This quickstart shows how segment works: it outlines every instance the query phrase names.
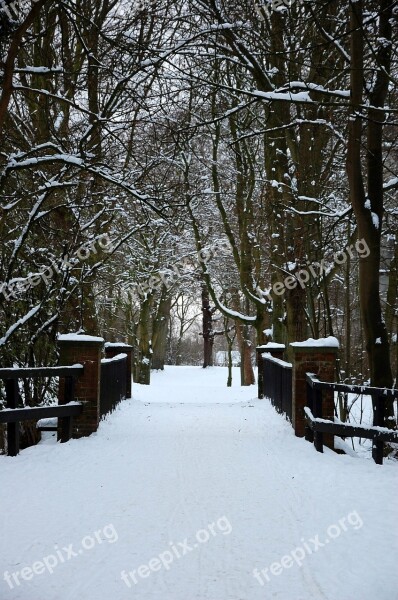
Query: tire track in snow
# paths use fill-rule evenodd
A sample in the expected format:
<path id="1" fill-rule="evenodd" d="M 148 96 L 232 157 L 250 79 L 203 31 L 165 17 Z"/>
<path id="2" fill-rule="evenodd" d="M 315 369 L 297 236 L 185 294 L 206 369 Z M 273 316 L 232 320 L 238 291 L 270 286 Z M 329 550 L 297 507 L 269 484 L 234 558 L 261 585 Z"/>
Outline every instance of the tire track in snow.
<path id="1" fill-rule="evenodd" d="M 217 540 L 211 536 L 206 544 L 195 544 L 193 537 L 198 530 L 205 528 L 212 522 L 223 515 L 209 514 L 209 510 L 202 498 L 197 499 L 196 478 L 203 480 L 210 489 L 215 490 L 219 484 L 217 477 L 210 468 L 214 463 L 210 441 L 214 439 L 206 437 L 209 421 L 214 419 L 213 411 L 215 405 L 194 405 L 190 404 L 175 406 L 176 426 L 176 464 L 179 485 L 178 496 L 178 502 L 168 522 L 169 539 L 176 541 L 174 527 L 178 513 L 183 514 L 189 521 L 189 542 L 196 546 L 192 553 L 191 558 L 197 565 L 195 573 L 195 586 L 198 600 L 213 600 L 214 595 L 211 589 L 212 581 L 209 577 L 209 569 L 216 567 L 213 575 L 224 583 L 221 597 L 233 600 L 244 599 L 244 586 L 239 579 L 235 580 L 235 585 L 231 584 L 230 573 L 234 571 L 232 566 L 237 557 L 235 552 L 226 551 L 229 542 L 225 541 L 223 553 L 219 551 L 219 545 L 223 541 L 220 532 Z M 229 445 L 234 442 L 236 432 L 232 431 L 228 437 Z M 222 410 L 231 410 L 233 405 Z"/>
<path id="2" fill-rule="evenodd" d="M 295 507 L 304 505 L 306 500 L 302 495 L 301 498 L 294 487 L 293 487 L 278 454 L 273 449 L 275 445 L 271 444 L 270 453 L 272 460 L 278 464 L 278 469 L 275 470 L 275 474 L 284 488 L 288 488 L 289 494 L 295 498 L 293 503 L 287 501 L 288 495 L 283 495 L 283 504 L 290 521 L 296 533 L 298 540 L 302 537 L 298 524 L 300 519 Z M 304 581 L 310 589 L 308 590 L 316 600 L 331 600 L 325 594 L 316 578 L 310 568 L 305 558 L 305 559 L 299 570 Z"/>

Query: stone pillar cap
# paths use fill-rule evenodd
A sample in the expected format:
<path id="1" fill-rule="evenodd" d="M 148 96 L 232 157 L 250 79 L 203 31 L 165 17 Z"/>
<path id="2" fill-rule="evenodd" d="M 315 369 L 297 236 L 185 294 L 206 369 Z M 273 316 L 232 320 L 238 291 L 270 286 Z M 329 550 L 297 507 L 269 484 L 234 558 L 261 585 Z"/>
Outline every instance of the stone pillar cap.
<path id="1" fill-rule="evenodd" d="M 126 348 L 128 349 L 133 347 L 133 346 L 126 343 L 120 342 L 116 342 L 114 343 L 110 342 L 106 342 L 105 344 L 105 348 Z"/>
<path id="2" fill-rule="evenodd" d="M 315 348 L 320 349 L 325 348 L 329 349 L 332 348 L 337 350 L 340 347 L 339 342 L 335 336 L 330 336 L 326 338 L 321 338 L 316 340 L 312 338 L 310 338 L 304 341 L 290 343 L 290 346 L 294 348 Z"/>
<path id="3" fill-rule="evenodd" d="M 259 346 L 256 347 L 257 350 L 274 350 L 281 349 L 281 350 L 285 349 L 285 344 L 282 344 L 274 342 L 267 342 L 269 343 Z"/>
<path id="4" fill-rule="evenodd" d="M 72 333 L 66 334 L 58 334 L 58 342 L 85 342 L 103 344 L 104 340 L 102 337 L 92 336 L 84 334 Z"/>

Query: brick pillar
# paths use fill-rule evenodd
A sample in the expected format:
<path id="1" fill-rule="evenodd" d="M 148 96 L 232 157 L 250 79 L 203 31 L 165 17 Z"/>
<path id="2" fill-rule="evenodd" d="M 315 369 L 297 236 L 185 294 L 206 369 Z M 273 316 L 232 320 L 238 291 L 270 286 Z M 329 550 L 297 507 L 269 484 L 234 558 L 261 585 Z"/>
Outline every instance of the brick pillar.
<path id="1" fill-rule="evenodd" d="M 264 384 L 263 377 L 262 358 L 262 354 L 266 352 L 270 353 L 274 357 L 283 360 L 284 357 L 285 345 L 272 342 L 256 347 L 257 356 L 258 374 L 258 398 L 260 399 L 264 398 Z"/>
<path id="2" fill-rule="evenodd" d="M 335 382 L 336 362 L 339 346 L 336 338 L 330 337 L 314 341 L 313 338 L 303 342 L 290 343 L 293 358 L 292 389 L 292 423 L 296 436 L 301 437 L 305 436 L 305 425 L 304 408 L 306 405 L 307 392 L 306 381 L 306 373 L 314 373 L 320 381 Z M 323 418 L 327 419 L 334 420 L 334 396 L 333 391 L 326 390 L 322 390 L 323 405 Z M 333 436 L 329 435 L 324 435 L 324 444 L 333 449 Z"/>
<path id="3" fill-rule="evenodd" d="M 67 334 L 58 336 L 58 341 L 60 352 L 60 358 L 59 362 L 60 366 L 68 366 L 81 363 L 84 367 L 84 373 L 76 380 L 74 397 L 76 401 L 82 402 L 84 406 L 82 415 L 74 419 L 73 430 L 73 437 L 78 438 L 90 435 L 92 433 L 97 431 L 100 418 L 100 381 L 101 355 L 104 341 L 102 338 L 85 335 L 73 334 Z M 64 380 L 60 379 L 59 404 L 62 404 L 64 400 Z"/>
<path id="4" fill-rule="evenodd" d="M 132 357 L 133 346 L 123 343 L 109 343 L 109 342 L 105 344 L 105 354 L 106 358 L 112 358 L 119 354 L 123 353 L 127 354 L 127 362 L 126 385 L 126 397 L 131 399 L 132 385 L 132 363 L 133 355 Z"/>

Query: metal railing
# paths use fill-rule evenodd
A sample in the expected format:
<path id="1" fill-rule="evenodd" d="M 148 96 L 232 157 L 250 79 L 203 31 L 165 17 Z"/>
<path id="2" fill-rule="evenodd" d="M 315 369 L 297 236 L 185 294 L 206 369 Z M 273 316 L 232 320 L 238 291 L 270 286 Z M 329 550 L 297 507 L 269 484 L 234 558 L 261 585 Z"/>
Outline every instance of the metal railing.
<path id="1" fill-rule="evenodd" d="M 261 356 L 262 380 L 264 397 L 268 398 L 279 413 L 284 414 L 292 422 L 292 364 L 279 359 L 275 358 L 268 353 L 263 353 Z"/>
<path id="2" fill-rule="evenodd" d="M 100 416 L 101 418 L 115 409 L 119 402 L 126 398 L 127 363 L 127 354 L 123 353 L 111 358 L 101 360 L 100 404 Z"/>

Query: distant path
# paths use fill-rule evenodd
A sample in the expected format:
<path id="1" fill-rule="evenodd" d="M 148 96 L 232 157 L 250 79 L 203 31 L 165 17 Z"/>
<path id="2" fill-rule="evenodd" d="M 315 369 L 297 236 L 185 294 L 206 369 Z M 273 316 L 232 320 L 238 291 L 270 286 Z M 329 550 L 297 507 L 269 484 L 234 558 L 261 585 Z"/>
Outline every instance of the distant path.
<path id="1" fill-rule="evenodd" d="M 134 400 L 125 402 L 92 437 L 60 445 L 45 443 L 25 451 L 15 458 L 0 457 L 1 514 L 0 563 L 10 574 L 34 563 L 71 544 L 76 555 L 55 566 L 53 573 L 33 574 L 32 578 L 11 590 L 0 571 L 0 598 L 15 600 L 219 600 L 393 600 L 398 598 L 397 543 L 398 506 L 395 498 L 398 487 L 398 467 L 387 464 L 381 468 L 369 461 L 335 455 L 329 451 L 319 456 L 307 442 L 295 438 L 290 425 L 271 408 L 267 400 L 256 400 L 256 388 L 225 387 L 226 369 L 216 368 L 169 367 L 165 373 L 155 373 L 151 387 L 134 386 Z M 81 550 L 84 536 L 94 540 L 93 548 Z M 132 572 L 136 582 L 126 576 L 130 589 L 121 579 L 121 571 Z M 256 579 L 252 570 L 268 570 Z M 279 564 L 283 556 L 286 568 Z"/>

